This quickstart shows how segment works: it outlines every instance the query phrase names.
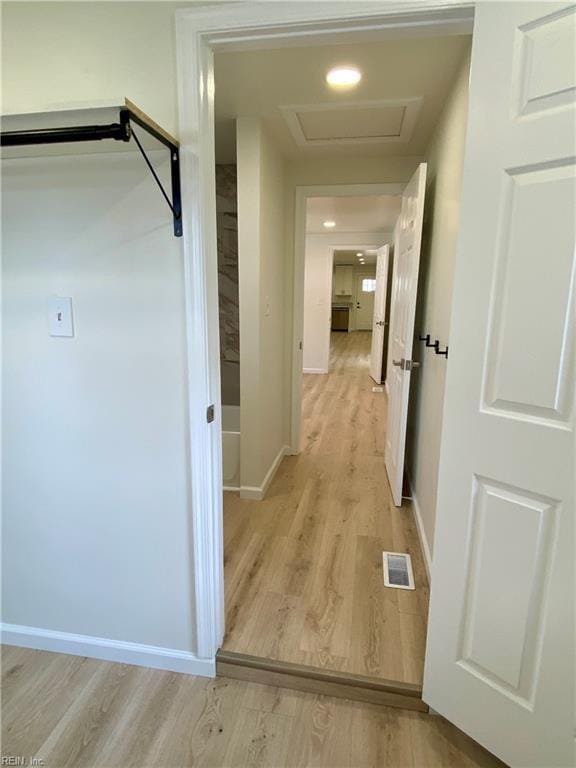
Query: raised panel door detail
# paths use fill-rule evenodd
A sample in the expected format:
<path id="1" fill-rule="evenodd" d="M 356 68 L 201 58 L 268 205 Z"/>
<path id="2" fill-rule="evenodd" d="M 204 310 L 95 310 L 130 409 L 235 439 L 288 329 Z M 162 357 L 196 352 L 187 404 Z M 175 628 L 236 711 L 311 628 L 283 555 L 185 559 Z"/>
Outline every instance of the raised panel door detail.
<path id="1" fill-rule="evenodd" d="M 574 380 L 574 301 L 576 180 L 574 160 L 510 170 L 505 174 L 501 218 L 500 240 L 498 245 L 490 336 L 485 376 L 486 381 L 484 407 L 512 412 L 525 419 L 545 419 L 566 424 L 571 421 Z M 550 232 L 555 233 L 552 248 Z"/>
<path id="2" fill-rule="evenodd" d="M 542 625 L 559 508 L 556 501 L 482 477 L 474 479 L 472 501 L 469 572 L 467 581 L 460 664 L 469 671 L 517 699 L 526 706 L 531 707 Z"/>
<path id="3" fill-rule="evenodd" d="M 520 39 L 519 52 L 519 76 L 518 80 L 520 88 L 519 107 L 519 115 L 528 115 L 573 103 L 576 97 L 576 8 L 573 6 L 548 15 L 519 28 Z"/>

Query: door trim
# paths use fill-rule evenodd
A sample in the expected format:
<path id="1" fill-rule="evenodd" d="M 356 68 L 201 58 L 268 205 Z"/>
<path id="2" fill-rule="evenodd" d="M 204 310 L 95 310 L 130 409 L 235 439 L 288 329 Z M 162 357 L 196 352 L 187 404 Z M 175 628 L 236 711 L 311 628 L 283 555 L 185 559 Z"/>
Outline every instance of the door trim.
<path id="1" fill-rule="evenodd" d="M 214 133 L 214 92 L 213 51 L 218 50 L 239 50 L 330 43 L 382 39 L 412 35 L 471 34 L 473 26 L 474 3 L 456 0 L 389 0 L 375 8 L 374 3 L 361 1 L 345 5 L 321 3 L 247 3 L 180 9 L 175 13 L 176 27 L 179 133 L 181 152 L 183 219 L 183 244 L 188 412 L 187 435 L 189 458 L 188 489 L 190 526 L 191 578 L 194 582 L 195 606 L 195 626 L 191 627 L 192 643 L 199 658 L 214 658 L 224 634 L 224 587 L 218 297 L 215 204 Z M 206 407 L 215 405 L 216 418 L 210 425 L 206 421 Z"/>

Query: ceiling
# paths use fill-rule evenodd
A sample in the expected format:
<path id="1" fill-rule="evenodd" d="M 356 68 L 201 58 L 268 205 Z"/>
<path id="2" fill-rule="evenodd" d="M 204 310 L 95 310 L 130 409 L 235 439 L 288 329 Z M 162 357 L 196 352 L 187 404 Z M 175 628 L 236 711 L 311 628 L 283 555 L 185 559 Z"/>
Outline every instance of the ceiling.
<path id="1" fill-rule="evenodd" d="M 286 156 L 306 156 L 323 154 L 420 156 L 424 153 L 460 64 L 470 43 L 468 35 L 452 36 L 397 39 L 376 42 L 221 53 L 215 55 L 215 91 L 216 153 L 218 162 L 235 162 L 235 118 L 242 116 L 260 116 Z M 331 67 L 343 64 L 358 66 L 364 76 L 356 88 L 336 92 L 325 83 L 325 74 Z"/>
<path id="2" fill-rule="evenodd" d="M 378 232 L 391 233 L 400 211 L 401 201 L 401 195 L 374 195 L 372 196 L 340 197 L 316 197 L 308 199 L 307 204 L 306 232 L 310 234 L 343 233 L 374 233 Z M 323 226 L 324 221 L 334 221 L 336 226 L 329 229 Z"/>

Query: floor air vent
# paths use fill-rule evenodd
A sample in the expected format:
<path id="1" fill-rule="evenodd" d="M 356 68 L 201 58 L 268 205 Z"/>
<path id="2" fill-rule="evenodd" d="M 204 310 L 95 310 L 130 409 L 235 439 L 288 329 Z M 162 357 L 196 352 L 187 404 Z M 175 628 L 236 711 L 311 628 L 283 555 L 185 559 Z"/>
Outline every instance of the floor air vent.
<path id="1" fill-rule="evenodd" d="M 396 588 L 414 590 L 415 588 L 410 554 L 389 552 L 384 551 L 383 554 L 383 562 L 384 582 L 385 586 Z"/>

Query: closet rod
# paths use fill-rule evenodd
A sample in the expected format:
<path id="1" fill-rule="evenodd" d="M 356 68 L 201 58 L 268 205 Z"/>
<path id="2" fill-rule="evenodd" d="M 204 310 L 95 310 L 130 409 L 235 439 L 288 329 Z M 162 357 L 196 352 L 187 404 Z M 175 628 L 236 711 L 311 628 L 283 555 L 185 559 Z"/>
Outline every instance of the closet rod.
<path id="1" fill-rule="evenodd" d="M 24 131 L 9 131 L 1 133 L 1 145 L 6 147 L 17 146 L 77 142 L 111 139 L 125 141 L 130 141 L 130 132 L 125 125 L 115 123 L 110 125 L 94 126 L 85 126 L 28 130 Z"/>
<path id="2" fill-rule="evenodd" d="M 146 120 L 141 114 L 137 114 L 128 107 L 123 107 L 119 111 L 120 122 L 107 125 L 78 126 L 59 128 L 36 129 L 17 131 L 1 131 L 0 136 L 0 145 L 4 147 L 106 140 L 110 139 L 120 141 L 129 142 L 133 135 L 144 158 L 172 212 L 174 236 L 182 237 L 182 220 L 179 151 L 178 143 L 170 139 L 160 128 Z M 167 147 L 170 153 L 172 201 L 165 191 L 142 146 L 132 132 L 131 120 Z"/>

